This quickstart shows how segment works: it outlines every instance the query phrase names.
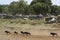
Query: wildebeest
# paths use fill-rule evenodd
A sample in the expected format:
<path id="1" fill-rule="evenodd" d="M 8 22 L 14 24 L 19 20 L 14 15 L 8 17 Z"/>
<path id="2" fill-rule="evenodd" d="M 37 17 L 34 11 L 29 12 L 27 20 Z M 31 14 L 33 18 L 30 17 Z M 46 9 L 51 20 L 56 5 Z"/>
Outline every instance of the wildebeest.
<path id="1" fill-rule="evenodd" d="M 50 35 L 55 36 L 57 36 L 57 33 L 51 32 Z"/>
<path id="2" fill-rule="evenodd" d="M 18 32 L 14 31 L 14 34 L 18 34 Z"/>
<path id="3" fill-rule="evenodd" d="M 21 31 L 22 34 L 27 35 L 31 35 L 31 33 L 29 32 L 25 32 Z"/>
<path id="4" fill-rule="evenodd" d="M 12 34 L 8 31 L 5 31 L 6 34 Z"/>

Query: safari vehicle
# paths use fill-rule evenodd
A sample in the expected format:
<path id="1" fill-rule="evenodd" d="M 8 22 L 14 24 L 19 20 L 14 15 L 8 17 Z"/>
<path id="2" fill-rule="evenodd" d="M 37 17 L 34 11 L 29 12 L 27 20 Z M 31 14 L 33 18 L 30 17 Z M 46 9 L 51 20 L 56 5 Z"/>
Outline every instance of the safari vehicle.
<path id="1" fill-rule="evenodd" d="M 48 23 L 46 24 L 51 23 L 56 23 L 56 18 L 54 17 L 45 17 L 45 23 Z"/>

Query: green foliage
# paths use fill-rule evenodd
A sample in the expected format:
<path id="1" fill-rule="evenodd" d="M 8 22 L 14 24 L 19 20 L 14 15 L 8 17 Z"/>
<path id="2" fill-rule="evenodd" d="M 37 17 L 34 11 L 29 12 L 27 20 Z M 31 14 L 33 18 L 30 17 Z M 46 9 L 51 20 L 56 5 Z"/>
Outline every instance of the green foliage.
<path id="1" fill-rule="evenodd" d="M 60 14 L 60 7 L 56 5 L 52 5 L 51 8 L 51 12 L 53 15 L 57 15 Z"/>
<path id="2" fill-rule="evenodd" d="M 24 0 L 20 0 L 18 4 L 18 9 L 19 13 L 24 14 L 25 10 L 24 8 L 26 7 L 26 2 L 25 4 Z"/>
<path id="3" fill-rule="evenodd" d="M 0 5 L 0 13 L 3 13 L 4 7 L 3 5 Z"/>
<path id="4" fill-rule="evenodd" d="M 42 3 L 37 3 L 32 6 L 34 10 L 37 14 L 41 13 L 45 14 L 43 13 L 49 13 L 51 10 L 49 6 L 49 5 Z"/>
<path id="5" fill-rule="evenodd" d="M 38 14 L 43 13 L 41 14 L 46 15 L 46 13 L 50 13 L 51 11 L 50 7 L 51 3 L 51 0 L 33 0 L 30 5 L 30 7 L 31 5 L 33 9 L 35 13 L 36 14 Z"/>
<path id="6" fill-rule="evenodd" d="M 31 3 L 31 5 L 35 4 L 39 2 L 40 3 L 44 3 L 49 5 L 53 4 L 51 2 L 51 0 L 33 0 Z"/>
<path id="7" fill-rule="evenodd" d="M 19 4 L 18 8 L 20 13 L 25 15 L 29 15 L 28 14 L 33 12 L 32 8 L 27 4 L 28 3 L 23 0 L 19 0 L 18 6 Z"/>
<path id="8" fill-rule="evenodd" d="M 60 6 L 54 5 L 52 5 L 51 0 L 33 0 L 30 5 L 26 4 L 28 3 L 23 0 L 20 0 L 16 2 L 14 1 L 9 4 L 11 5 L 0 5 L 0 13 L 11 14 L 15 15 L 18 14 L 28 15 L 31 14 L 38 14 L 43 13 L 41 14 L 46 15 L 48 13 L 52 13 L 50 14 L 56 15 L 60 14 Z"/>
<path id="9" fill-rule="evenodd" d="M 9 5 L 2 5 L 3 7 L 3 12 L 1 13 L 6 14 L 10 13 L 9 12 L 8 9 L 9 11 L 8 6 Z"/>
<path id="10" fill-rule="evenodd" d="M 14 16 L 16 14 L 18 10 L 17 11 L 18 4 L 17 6 L 18 2 L 13 2 L 9 5 L 8 9 L 9 7 L 9 13 L 13 14 Z"/>
<path id="11" fill-rule="evenodd" d="M 12 2 L 9 6 L 9 11 L 13 14 L 17 14 L 15 13 L 20 14 L 26 14 L 30 13 L 30 9 L 28 8 L 30 8 L 28 4 L 23 0 L 19 0 L 19 2 Z"/>

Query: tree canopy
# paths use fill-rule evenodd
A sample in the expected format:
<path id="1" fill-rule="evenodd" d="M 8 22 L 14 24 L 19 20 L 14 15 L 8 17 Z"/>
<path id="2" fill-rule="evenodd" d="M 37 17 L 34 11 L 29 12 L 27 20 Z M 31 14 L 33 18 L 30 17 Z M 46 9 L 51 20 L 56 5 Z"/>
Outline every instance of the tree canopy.
<path id="1" fill-rule="evenodd" d="M 43 3 L 50 5 L 52 5 L 51 0 L 33 0 L 31 3 L 31 5 L 38 3 L 38 2 Z"/>
<path id="2" fill-rule="evenodd" d="M 49 6 L 49 5 L 42 3 L 37 3 L 32 6 L 36 14 L 37 12 L 37 14 L 44 13 L 42 14 L 46 13 L 49 13 L 51 10 Z"/>
<path id="3" fill-rule="evenodd" d="M 22 0 L 20 0 L 16 2 L 14 1 L 12 2 L 8 5 L 0 5 L 0 13 L 12 14 L 13 15 L 20 14 L 27 15 L 32 14 L 36 15 L 37 14 L 41 14 L 46 15 L 48 13 L 55 15 L 56 15 L 60 14 L 60 6 L 54 5 L 53 6 L 51 0 L 32 0 L 32 1 L 29 6 L 26 1 Z"/>

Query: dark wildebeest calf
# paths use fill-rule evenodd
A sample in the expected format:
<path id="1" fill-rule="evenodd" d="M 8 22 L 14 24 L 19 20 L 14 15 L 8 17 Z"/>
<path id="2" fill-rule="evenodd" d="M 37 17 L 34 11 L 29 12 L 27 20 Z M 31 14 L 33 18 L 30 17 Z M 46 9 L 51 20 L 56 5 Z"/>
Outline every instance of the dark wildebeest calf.
<path id="1" fill-rule="evenodd" d="M 50 35 L 55 36 L 57 36 L 57 33 L 51 32 Z"/>
<path id="2" fill-rule="evenodd" d="M 21 33 L 27 35 L 31 35 L 31 33 L 29 32 L 25 32 L 21 31 Z"/>
<path id="3" fill-rule="evenodd" d="M 18 32 L 14 31 L 14 34 L 18 34 Z"/>
<path id="4" fill-rule="evenodd" d="M 6 34 L 12 34 L 8 31 L 5 31 Z"/>

